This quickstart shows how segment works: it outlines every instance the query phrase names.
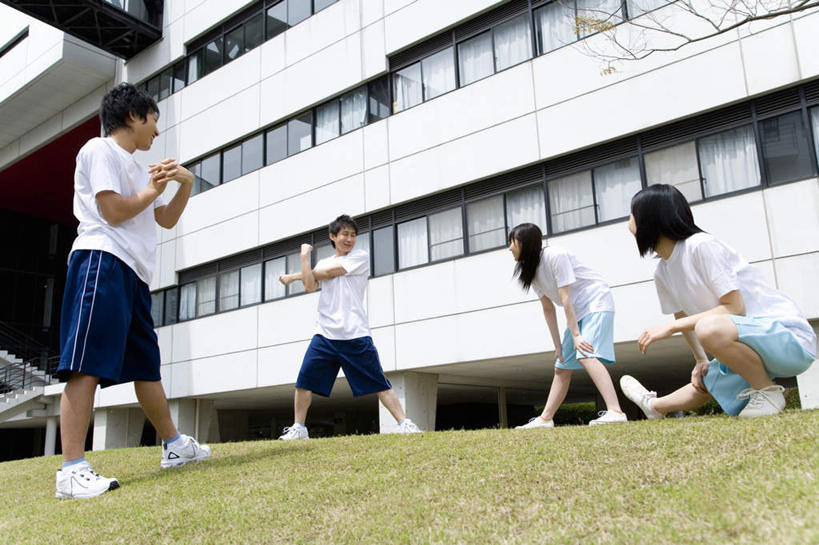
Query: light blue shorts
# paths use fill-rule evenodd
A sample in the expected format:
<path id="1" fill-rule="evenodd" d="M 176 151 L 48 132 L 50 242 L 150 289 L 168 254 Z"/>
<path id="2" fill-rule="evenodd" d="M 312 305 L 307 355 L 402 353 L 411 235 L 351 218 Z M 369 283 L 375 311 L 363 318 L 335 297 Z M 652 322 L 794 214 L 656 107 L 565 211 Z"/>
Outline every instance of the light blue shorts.
<path id="1" fill-rule="evenodd" d="M 613 339 L 614 311 L 603 311 L 590 313 L 582 318 L 578 323 L 581 336 L 592 345 L 595 353 L 583 355 L 579 354 L 580 358 L 596 358 L 603 363 L 609 365 L 615 362 Z M 584 368 L 578 360 L 578 354 L 574 347 L 574 342 L 570 331 L 567 326 L 562 342 L 561 347 L 564 363 L 557 359 L 555 364 L 556 368 L 573 370 Z"/>
<path id="2" fill-rule="evenodd" d="M 807 370 L 815 360 L 815 355 L 808 353 L 801 345 L 794 334 L 777 320 L 763 317 L 750 317 L 729 315 L 737 327 L 739 341 L 753 349 L 760 357 L 767 372 L 771 378 L 796 376 Z M 737 394 L 750 386 L 742 377 L 714 358 L 710 363 L 707 374 L 703 379 L 706 388 L 728 415 L 736 415 L 746 406 L 748 399 L 737 399 Z"/>

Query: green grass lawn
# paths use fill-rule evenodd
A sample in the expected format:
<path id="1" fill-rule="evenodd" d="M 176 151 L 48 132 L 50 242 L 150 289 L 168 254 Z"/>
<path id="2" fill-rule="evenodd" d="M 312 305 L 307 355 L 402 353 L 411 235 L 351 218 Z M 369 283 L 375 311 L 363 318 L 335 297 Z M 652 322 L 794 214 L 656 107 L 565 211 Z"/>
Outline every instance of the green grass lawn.
<path id="1" fill-rule="evenodd" d="M 428 543 L 729 544 L 819 544 L 819 411 L 790 411 L 775 417 L 745 420 L 717 415 L 593 427 L 568 426 L 551 429 L 436 432 L 411 436 L 357 436 L 290 442 L 251 442 L 214 445 L 210 461 L 175 469 L 159 470 L 159 447 L 89 453 L 89 459 L 100 474 L 118 477 L 122 487 L 93 500 L 54 500 L 54 474 L 60 463 L 57 456 L 0 463 L 0 543 L 28 544 L 131 543 L 372 543 L 377 544 Z"/>

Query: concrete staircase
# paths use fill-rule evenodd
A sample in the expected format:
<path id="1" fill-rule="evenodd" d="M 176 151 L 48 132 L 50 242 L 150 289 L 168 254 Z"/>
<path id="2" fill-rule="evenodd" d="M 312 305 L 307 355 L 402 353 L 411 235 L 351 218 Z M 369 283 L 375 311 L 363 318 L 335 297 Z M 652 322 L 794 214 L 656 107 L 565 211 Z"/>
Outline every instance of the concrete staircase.
<path id="1" fill-rule="evenodd" d="M 57 382 L 57 380 L 42 370 L 26 362 L 5 350 L 0 350 L 0 402 L 0 423 L 24 409 L 21 406 L 35 400 L 43 394 L 44 386 Z"/>

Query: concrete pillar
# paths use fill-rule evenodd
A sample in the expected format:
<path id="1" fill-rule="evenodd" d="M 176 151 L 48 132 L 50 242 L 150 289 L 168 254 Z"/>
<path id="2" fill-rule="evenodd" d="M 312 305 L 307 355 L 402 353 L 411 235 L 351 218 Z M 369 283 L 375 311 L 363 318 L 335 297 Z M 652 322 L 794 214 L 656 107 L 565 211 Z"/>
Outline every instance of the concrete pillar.
<path id="1" fill-rule="evenodd" d="M 411 372 L 400 372 L 398 373 L 389 373 L 388 377 L 399 400 L 406 414 L 421 430 L 434 432 L 437 400 L 438 374 Z M 380 433 L 393 433 L 397 431 L 397 422 L 383 405 L 379 402 L 379 415 Z"/>
<path id="2" fill-rule="evenodd" d="M 797 385 L 802 409 L 815 409 L 819 408 L 819 360 L 816 360 L 810 368 L 802 374 L 797 376 Z"/>
<path id="3" fill-rule="evenodd" d="M 117 448 L 135 447 L 139 446 L 145 419 L 145 415 L 141 408 L 103 408 L 94 410 L 93 435 L 92 449 L 96 451 Z"/>
<path id="4" fill-rule="evenodd" d="M 220 438 L 218 417 L 213 400 L 203 399 L 196 399 L 197 407 L 196 412 L 197 416 L 196 435 L 197 440 L 203 443 L 211 442 L 213 443 L 220 442 Z"/>
<path id="5" fill-rule="evenodd" d="M 59 416 L 49 416 L 46 420 L 46 430 L 44 450 L 44 456 L 50 456 L 54 455 L 56 451 L 57 431 Z"/>
<path id="6" fill-rule="evenodd" d="M 172 420 L 180 433 L 193 436 L 196 436 L 197 414 L 197 405 L 195 399 L 176 399 L 168 401 Z"/>

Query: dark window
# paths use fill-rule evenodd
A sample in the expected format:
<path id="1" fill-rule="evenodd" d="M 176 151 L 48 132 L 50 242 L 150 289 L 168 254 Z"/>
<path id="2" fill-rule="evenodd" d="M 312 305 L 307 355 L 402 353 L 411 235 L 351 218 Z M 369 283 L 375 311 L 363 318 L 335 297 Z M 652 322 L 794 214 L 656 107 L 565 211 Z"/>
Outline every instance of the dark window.
<path id="1" fill-rule="evenodd" d="M 288 154 L 291 155 L 310 148 L 312 145 L 312 112 L 308 111 L 288 121 Z"/>
<path id="2" fill-rule="evenodd" d="M 242 142 L 242 173 L 243 175 L 263 167 L 263 134 L 259 134 Z"/>
<path id="3" fill-rule="evenodd" d="M 204 68 L 203 75 L 209 74 L 211 72 L 222 66 L 223 62 L 223 37 L 218 37 L 206 45 L 204 49 Z"/>
<path id="4" fill-rule="evenodd" d="M 148 81 L 148 85 L 147 90 L 148 94 L 156 101 L 160 100 L 159 99 L 159 88 L 160 78 L 159 76 L 155 76 Z"/>
<path id="5" fill-rule="evenodd" d="M 188 84 L 191 84 L 204 75 L 203 56 L 203 50 L 199 50 L 192 54 L 188 58 Z"/>
<path id="6" fill-rule="evenodd" d="M 242 170 L 241 166 L 242 158 L 242 146 L 240 144 L 228 149 L 223 152 L 223 182 L 228 182 L 242 175 Z"/>
<path id="7" fill-rule="evenodd" d="M 266 36 L 268 40 L 288 29 L 287 18 L 287 0 L 284 0 L 269 8 L 266 13 Z"/>
<path id="8" fill-rule="evenodd" d="M 151 315 L 154 323 L 154 327 L 159 327 L 163 325 L 162 320 L 164 313 L 164 292 L 162 291 L 151 294 L 152 305 L 151 308 Z"/>
<path id="9" fill-rule="evenodd" d="M 266 164 L 271 164 L 287 157 L 287 125 L 283 124 L 268 130 L 266 136 Z"/>
<path id="10" fill-rule="evenodd" d="M 173 69 L 169 68 L 162 72 L 159 78 L 159 100 L 162 100 L 166 98 L 171 94 L 172 90 L 172 83 Z"/>
<path id="11" fill-rule="evenodd" d="M 288 22 L 290 26 L 294 26 L 300 22 L 311 16 L 311 0 L 288 0 Z"/>
<path id="12" fill-rule="evenodd" d="M 203 191 L 219 185 L 220 181 L 220 169 L 221 165 L 219 152 L 212 155 L 202 160 L 201 165 L 201 171 L 202 189 Z"/>
<path id="13" fill-rule="evenodd" d="M 264 40 L 264 20 L 263 13 L 260 12 L 245 23 L 245 51 L 248 51 L 260 45 Z"/>
<path id="14" fill-rule="evenodd" d="M 178 288 L 172 288 L 165 291 L 164 320 L 165 325 L 175 324 L 177 322 L 178 308 Z"/>
<path id="15" fill-rule="evenodd" d="M 244 53 L 245 49 L 244 40 L 244 26 L 239 26 L 226 34 L 224 42 L 225 58 L 225 62 L 229 62 L 237 58 Z"/>
<path id="16" fill-rule="evenodd" d="M 173 69 L 173 93 L 177 92 L 184 88 L 186 84 L 186 63 L 183 61 L 176 64 Z"/>
<path id="17" fill-rule="evenodd" d="M 812 163 L 808 131 L 804 123 L 801 111 L 795 111 L 781 116 L 761 121 L 759 128 L 764 160 L 764 165 L 769 185 L 811 177 L 815 171 Z"/>
<path id="18" fill-rule="evenodd" d="M 389 87 L 389 78 L 383 77 L 369 83 L 369 122 L 371 123 L 389 116 L 391 111 Z"/>
<path id="19" fill-rule="evenodd" d="M 373 247 L 374 269 L 374 275 L 381 275 L 395 272 L 394 228 L 390 226 L 373 231 Z"/>

